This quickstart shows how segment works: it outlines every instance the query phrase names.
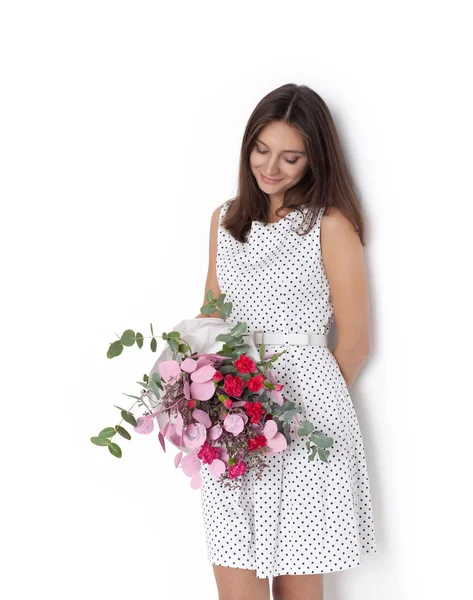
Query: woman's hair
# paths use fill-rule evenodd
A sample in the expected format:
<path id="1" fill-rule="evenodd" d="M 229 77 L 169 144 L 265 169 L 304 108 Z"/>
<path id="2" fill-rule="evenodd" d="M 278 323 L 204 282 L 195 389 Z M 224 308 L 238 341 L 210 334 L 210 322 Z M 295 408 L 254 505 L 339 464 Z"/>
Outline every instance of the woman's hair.
<path id="1" fill-rule="evenodd" d="M 331 207 L 336 207 L 348 218 L 356 230 L 363 245 L 365 244 L 365 226 L 353 180 L 346 162 L 336 128 L 329 110 L 323 99 L 312 89 L 304 85 L 286 84 L 269 93 L 258 103 L 250 117 L 245 130 L 241 148 L 237 195 L 230 204 L 222 222 L 224 227 L 240 242 L 246 242 L 246 235 L 250 228 L 253 220 L 267 222 L 270 208 L 269 196 L 260 189 L 250 167 L 250 155 L 260 131 L 271 122 L 281 121 L 295 128 L 303 138 L 308 158 L 308 167 L 302 179 L 295 185 L 286 191 L 281 209 L 299 210 L 302 205 L 309 207 L 307 220 L 309 224 L 304 234 L 309 233 L 316 221 L 319 208 L 325 207 L 325 213 L 329 215 Z"/>

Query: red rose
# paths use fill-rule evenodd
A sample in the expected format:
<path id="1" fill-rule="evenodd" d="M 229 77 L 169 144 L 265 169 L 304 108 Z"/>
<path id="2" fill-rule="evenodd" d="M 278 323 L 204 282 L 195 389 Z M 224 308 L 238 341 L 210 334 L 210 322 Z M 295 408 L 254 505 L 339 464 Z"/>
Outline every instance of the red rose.
<path id="1" fill-rule="evenodd" d="M 251 423 L 259 423 L 261 417 L 265 412 L 260 402 L 247 402 L 244 404 L 244 408 L 250 418 Z"/>
<path id="2" fill-rule="evenodd" d="M 266 446 L 267 440 L 266 442 L 266 437 L 263 435 L 258 435 L 260 436 L 256 436 L 253 438 L 248 440 L 248 451 L 252 451 L 258 448 L 258 447 L 262 447 Z"/>
<path id="3" fill-rule="evenodd" d="M 238 397 L 242 394 L 244 383 L 242 379 L 236 375 L 234 376 L 231 374 L 227 374 L 224 379 L 224 388 L 225 392 L 232 396 Z"/>
<path id="4" fill-rule="evenodd" d="M 241 355 L 235 362 L 234 360 L 234 365 L 240 373 L 251 373 L 256 370 L 256 366 L 254 361 L 249 357 L 245 355 Z"/>
<path id="5" fill-rule="evenodd" d="M 246 383 L 247 388 L 252 392 L 257 392 L 263 387 L 264 375 L 260 374 L 254 377 L 253 377 L 249 380 Z"/>

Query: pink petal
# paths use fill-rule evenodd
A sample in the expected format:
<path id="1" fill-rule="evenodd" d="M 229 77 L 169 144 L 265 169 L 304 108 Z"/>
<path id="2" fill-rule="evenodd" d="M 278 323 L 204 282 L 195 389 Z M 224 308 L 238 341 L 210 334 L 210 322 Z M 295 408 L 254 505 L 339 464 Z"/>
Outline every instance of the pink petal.
<path id="1" fill-rule="evenodd" d="M 161 430 L 160 433 L 162 433 L 163 436 L 166 436 L 167 434 L 167 432 L 171 424 L 169 421 L 168 421 Z"/>
<path id="2" fill-rule="evenodd" d="M 174 458 L 174 464 L 177 469 L 179 465 L 182 457 L 183 456 L 183 452 L 181 450 Z"/>
<path id="3" fill-rule="evenodd" d="M 191 488 L 195 489 L 199 489 L 201 487 L 202 483 L 202 478 L 200 472 L 196 472 L 192 477 L 190 483 Z"/>
<path id="4" fill-rule="evenodd" d="M 179 412 L 176 418 L 174 426 L 175 426 L 175 430 L 177 434 L 182 435 L 183 423 L 183 419 L 181 414 Z"/>
<path id="5" fill-rule="evenodd" d="M 225 417 L 223 423 L 223 427 L 228 431 L 234 435 L 238 435 L 244 428 L 244 422 L 240 415 L 234 415 L 230 414 Z"/>
<path id="6" fill-rule="evenodd" d="M 263 429 L 264 435 L 268 440 L 274 438 L 274 437 L 278 431 L 277 423 L 273 420 L 267 420 L 265 424 Z"/>
<path id="7" fill-rule="evenodd" d="M 191 374 L 191 379 L 193 382 L 202 383 L 211 380 L 216 371 L 216 369 L 211 365 L 205 365 L 198 368 Z"/>
<path id="8" fill-rule="evenodd" d="M 151 433 L 154 429 L 154 420 L 149 415 L 140 417 L 136 420 L 138 424 L 133 428 L 137 433 L 146 434 Z"/>
<path id="9" fill-rule="evenodd" d="M 202 446 L 206 440 L 207 432 L 206 428 L 202 423 L 198 423 L 188 425 L 184 432 L 183 439 L 186 447 L 190 448 L 194 448 L 198 446 Z"/>
<path id="10" fill-rule="evenodd" d="M 214 459 L 208 466 L 209 471 L 213 476 L 217 478 L 225 471 L 226 467 L 225 463 L 222 460 L 218 459 Z"/>
<path id="11" fill-rule="evenodd" d="M 273 438 L 267 440 L 267 446 L 277 453 L 282 451 L 287 448 L 287 441 L 285 437 L 282 433 L 278 432 Z"/>
<path id="12" fill-rule="evenodd" d="M 166 452 L 165 439 L 163 434 L 161 433 L 163 432 L 159 432 L 158 434 L 158 438 L 162 447 L 164 452 Z"/>
<path id="13" fill-rule="evenodd" d="M 243 406 L 246 402 L 246 400 L 243 400 L 239 401 L 234 401 L 232 405 L 232 407 L 239 407 Z"/>
<path id="14" fill-rule="evenodd" d="M 183 389 L 184 393 L 184 397 L 188 400 L 192 399 L 191 398 L 190 393 L 190 384 L 187 378 L 185 378 L 184 381 Z"/>
<path id="15" fill-rule="evenodd" d="M 195 371 L 197 367 L 197 361 L 191 358 L 187 357 L 181 364 L 180 366 L 181 370 L 187 372 L 187 373 L 191 373 Z"/>
<path id="16" fill-rule="evenodd" d="M 209 415 L 206 411 L 196 408 L 195 408 L 192 413 L 193 418 L 200 423 L 202 423 L 207 429 L 211 427 L 212 423 Z"/>
<path id="17" fill-rule="evenodd" d="M 223 431 L 222 427 L 220 425 L 216 424 L 209 429 L 208 433 L 209 437 L 211 440 L 215 440 L 219 438 L 222 435 Z"/>
<path id="18" fill-rule="evenodd" d="M 199 460 L 195 454 L 192 453 L 187 455 L 182 459 L 181 463 L 181 467 L 183 471 L 186 475 L 190 477 L 201 469 L 201 464 Z"/>
<path id="19" fill-rule="evenodd" d="M 193 382 L 190 387 L 191 397 L 196 400 L 200 400 L 204 401 L 212 398 L 215 392 L 215 387 L 212 379 L 203 383 L 197 382 Z"/>
<path id="20" fill-rule="evenodd" d="M 227 465 L 228 465 L 229 459 L 229 455 L 227 450 L 225 446 L 220 446 L 220 460 L 221 460 Z"/>
<path id="21" fill-rule="evenodd" d="M 268 396 L 275 402 L 279 405 L 282 406 L 284 403 L 284 399 L 281 391 L 272 390 L 265 388 Z"/>
<path id="22" fill-rule="evenodd" d="M 163 362 L 158 363 L 158 369 L 159 373 L 165 382 L 169 381 L 174 377 L 178 377 L 181 375 L 181 371 L 180 366 L 178 362 L 174 360 L 161 361 Z"/>

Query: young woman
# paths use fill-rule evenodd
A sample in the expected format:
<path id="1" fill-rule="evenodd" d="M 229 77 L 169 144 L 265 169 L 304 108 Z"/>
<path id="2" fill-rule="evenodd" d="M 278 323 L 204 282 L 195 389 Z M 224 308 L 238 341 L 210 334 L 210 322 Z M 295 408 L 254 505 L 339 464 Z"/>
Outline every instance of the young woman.
<path id="1" fill-rule="evenodd" d="M 255 343 L 265 343 L 267 353 L 287 350 L 273 365 L 285 397 L 303 408 L 305 418 L 334 440 L 328 463 L 316 458 L 310 462 L 304 438 L 294 441 L 284 452 L 264 459 L 268 466 L 259 480 L 246 473 L 242 489 L 234 492 L 220 486 L 206 468 L 202 469 L 202 502 L 208 557 L 213 565 L 220 600 L 268 600 L 270 576 L 274 600 L 297 598 L 320 600 L 323 594 L 322 574 L 357 567 L 363 554 L 377 552 L 368 476 L 359 422 L 348 390 L 370 350 L 369 306 L 363 254 L 364 224 L 360 206 L 331 115 L 323 99 L 309 87 L 289 84 L 276 89 L 261 100 L 248 121 L 242 144 L 238 194 L 215 209 L 211 220 L 209 266 L 205 290 L 212 289 L 216 297 L 222 292 L 232 304 L 231 322 L 245 321 Z M 326 346 L 328 333 L 335 319 L 339 336 L 333 352 Z M 265 332 L 273 332 L 270 345 L 264 340 Z"/>

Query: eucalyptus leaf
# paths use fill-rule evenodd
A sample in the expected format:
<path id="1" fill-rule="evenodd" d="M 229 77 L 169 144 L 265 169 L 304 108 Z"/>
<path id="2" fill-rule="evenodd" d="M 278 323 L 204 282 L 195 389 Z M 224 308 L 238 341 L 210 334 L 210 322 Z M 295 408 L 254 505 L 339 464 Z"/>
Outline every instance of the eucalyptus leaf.
<path id="1" fill-rule="evenodd" d="M 313 443 L 322 448 L 327 448 L 331 447 L 333 443 L 333 439 L 332 438 L 325 435 L 321 432 L 319 431 L 315 431 L 310 435 L 310 439 L 314 442 Z"/>
<path id="2" fill-rule="evenodd" d="M 120 338 L 124 346 L 125 346 L 129 347 L 134 345 L 135 341 L 135 334 L 133 330 L 129 329 L 124 332 Z"/>
<path id="3" fill-rule="evenodd" d="M 126 429 L 119 425 L 117 425 L 116 428 L 117 433 L 118 433 L 123 437 L 128 440 L 131 440 L 131 436 L 129 432 Z"/>
<path id="4" fill-rule="evenodd" d="M 328 457 L 330 453 L 328 450 L 325 450 L 321 448 L 318 448 L 318 454 L 321 460 L 327 463 L 328 463 Z"/>
<path id="5" fill-rule="evenodd" d="M 171 331 L 173 332 L 168 333 L 168 337 L 178 340 L 180 339 L 180 333 L 176 331 Z"/>
<path id="6" fill-rule="evenodd" d="M 113 437 L 116 433 L 116 431 L 114 427 L 108 427 L 104 429 L 99 433 L 99 437 L 108 438 Z"/>
<path id="7" fill-rule="evenodd" d="M 204 314 L 208 315 L 217 312 L 217 309 L 214 307 L 210 305 L 203 305 L 200 310 L 201 313 Z"/>
<path id="8" fill-rule="evenodd" d="M 109 439 L 107 438 L 94 436 L 90 438 L 91 442 L 98 446 L 107 446 L 111 443 Z"/>
<path id="9" fill-rule="evenodd" d="M 123 393 L 122 394 L 127 396 L 141 401 L 141 397 L 136 396 L 134 395 Z"/>
<path id="10" fill-rule="evenodd" d="M 234 336 L 230 333 L 226 333 L 222 334 L 218 334 L 215 339 L 215 341 L 221 341 L 227 343 L 232 342 L 232 344 L 235 340 L 234 341 Z"/>
<path id="11" fill-rule="evenodd" d="M 226 295 L 227 294 L 223 293 L 218 297 L 216 304 L 216 305 L 219 309 L 222 305 L 224 301 Z"/>
<path id="12" fill-rule="evenodd" d="M 298 429 L 298 435 L 302 437 L 310 433 L 314 430 L 314 427 L 312 423 L 304 419 Z"/>
<path id="13" fill-rule="evenodd" d="M 174 353 L 177 353 L 179 349 L 179 346 L 175 339 L 170 338 L 172 339 L 168 339 L 168 342 L 169 346 Z"/>
<path id="14" fill-rule="evenodd" d="M 136 426 L 137 424 L 136 420 L 134 416 L 131 412 L 123 410 L 121 413 L 122 418 L 131 425 Z"/>
<path id="15" fill-rule="evenodd" d="M 122 353 L 123 349 L 123 345 L 121 341 L 117 340 L 111 344 L 108 350 L 107 355 L 109 357 L 116 357 L 120 355 Z"/>
<path id="16" fill-rule="evenodd" d="M 140 350 L 143 346 L 143 343 L 144 337 L 141 333 L 137 332 L 136 335 L 136 341 L 137 345 L 139 348 Z"/>
<path id="17" fill-rule="evenodd" d="M 239 337 L 243 335 L 247 329 L 247 324 L 243 322 L 239 322 L 231 331 L 234 337 Z"/>
<path id="18" fill-rule="evenodd" d="M 232 302 L 228 302 L 223 304 L 220 310 L 220 315 L 223 320 L 227 319 L 229 316 L 231 312 L 232 308 Z"/>
<path id="19" fill-rule="evenodd" d="M 122 454 L 122 452 L 121 448 L 117 444 L 112 442 L 112 443 L 109 444 L 108 448 L 112 455 L 118 458 L 121 458 Z"/>
<path id="20" fill-rule="evenodd" d="M 150 348 L 152 352 L 156 352 L 157 346 L 157 341 L 155 337 L 153 337 L 150 342 Z"/>
<path id="21" fill-rule="evenodd" d="M 206 294 L 206 299 L 209 303 L 210 302 L 214 299 L 214 293 L 212 289 L 210 288 L 209 288 Z"/>

